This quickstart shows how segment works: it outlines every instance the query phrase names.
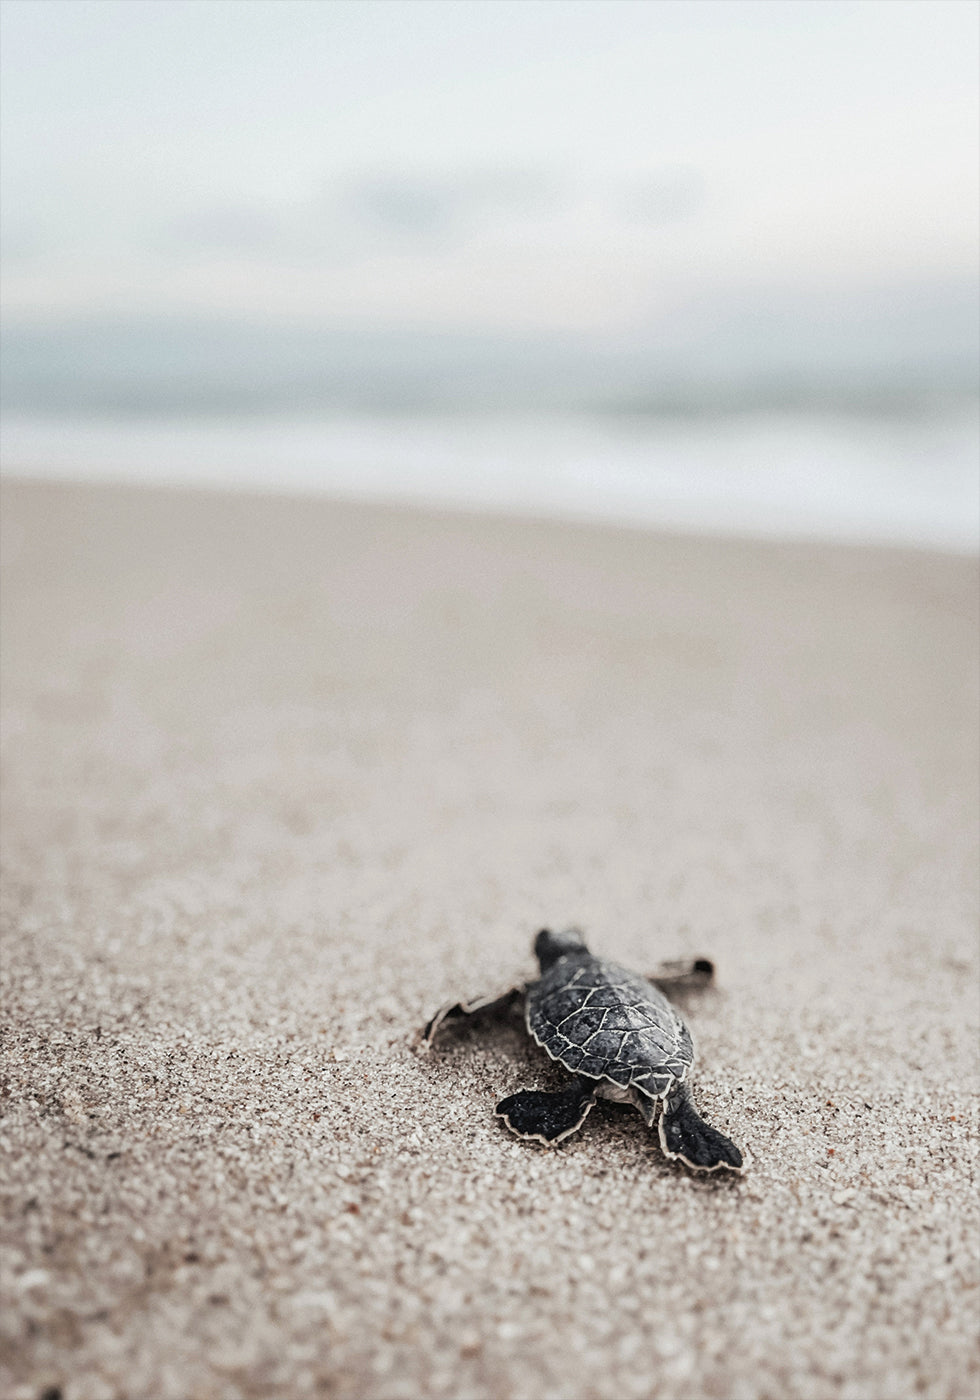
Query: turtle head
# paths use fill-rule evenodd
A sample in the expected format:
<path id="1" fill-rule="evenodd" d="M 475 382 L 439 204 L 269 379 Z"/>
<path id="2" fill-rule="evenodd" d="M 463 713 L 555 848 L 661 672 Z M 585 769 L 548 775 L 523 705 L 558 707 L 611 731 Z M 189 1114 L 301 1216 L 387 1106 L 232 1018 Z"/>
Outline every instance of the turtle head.
<path id="1" fill-rule="evenodd" d="M 540 931 L 535 939 L 534 951 L 543 973 L 561 958 L 574 953 L 589 953 L 581 932 L 574 928 L 558 933 L 554 933 L 546 929 Z"/>

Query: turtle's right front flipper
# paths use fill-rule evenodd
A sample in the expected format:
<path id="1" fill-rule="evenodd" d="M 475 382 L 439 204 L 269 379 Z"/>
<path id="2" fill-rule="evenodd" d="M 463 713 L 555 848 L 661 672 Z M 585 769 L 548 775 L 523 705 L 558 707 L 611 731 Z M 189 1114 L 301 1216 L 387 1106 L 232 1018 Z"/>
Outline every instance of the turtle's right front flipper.
<path id="1" fill-rule="evenodd" d="M 423 1050 L 429 1049 L 438 1033 L 446 1022 L 483 1013 L 492 1013 L 506 1008 L 524 995 L 525 987 L 523 983 L 508 988 L 505 992 L 463 1001 L 457 1001 L 448 1003 L 439 1009 L 426 1025 L 423 1032 L 421 1045 Z"/>
<path id="2" fill-rule="evenodd" d="M 703 957 L 662 962 L 655 970 L 646 974 L 648 980 L 665 992 L 693 990 L 699 990 L 709 986 L 714 982 L 715 970 L 713 961 Z"/>

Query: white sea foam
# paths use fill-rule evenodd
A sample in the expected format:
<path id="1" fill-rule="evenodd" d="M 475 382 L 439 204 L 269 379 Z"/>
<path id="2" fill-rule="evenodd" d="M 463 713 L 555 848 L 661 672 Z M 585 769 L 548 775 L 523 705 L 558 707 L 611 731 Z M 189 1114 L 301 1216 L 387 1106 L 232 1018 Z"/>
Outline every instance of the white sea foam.
<path id="1" fill-rule="evenodd" d="M 78 480 L 320 493 L 349 498 L 490 510 L 707 532 L 904 544 L 962 551 L 977 551 L 980 508 L 980 459 L 976 411 L 963 410 L 907 417 L 776 413 L 693 419 L 465 416 L 204 417 L 130 418 L 8 416 L 3 433 L 4 466 L 8 474 Z"/>

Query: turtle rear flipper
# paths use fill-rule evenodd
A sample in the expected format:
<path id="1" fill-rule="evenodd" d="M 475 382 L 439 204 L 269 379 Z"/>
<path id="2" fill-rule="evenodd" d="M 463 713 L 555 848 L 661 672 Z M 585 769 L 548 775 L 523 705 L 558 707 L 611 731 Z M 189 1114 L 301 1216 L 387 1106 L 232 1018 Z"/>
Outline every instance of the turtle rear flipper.
<path id="1" fill-rule="evenodd" d="M 567 1090 L 559 1092 L 521 1091 L 501 1101 L 495 1111 L 497 1116 L 503 1118 L 509 1128 L 521 1138 L 537 1140 L 549 1145 L 556 1144 L 580 1128 L 596 1101 L 596 1087 L 594 1083 L 580 1081 Z"/>
<path id="2" fill-rule="evenodd" d="M 665 1099 L 658 1127 L 661 1144 L 665 1155 L 672 1159 L 679 1159 L 693 1169 L 707 1171 L 726 1169 L 741 1173 L 744 1165 L 742 1154 L 731 1140 L 704 1121 L 695 1107 L 686 1085 L 678 1085 Z"/>

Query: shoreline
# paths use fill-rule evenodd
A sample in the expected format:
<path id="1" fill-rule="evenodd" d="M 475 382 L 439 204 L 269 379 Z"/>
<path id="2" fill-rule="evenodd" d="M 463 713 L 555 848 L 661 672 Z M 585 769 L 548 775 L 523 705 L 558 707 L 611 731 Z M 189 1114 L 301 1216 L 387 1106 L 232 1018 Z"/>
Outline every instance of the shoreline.
<path id="1" fill-rule="evenodd" d="M 830 537 L 822 534 L 772 533 L 744 529 L 672 524 L 653 520 L 528 509 L 447 499 L 365 495 L 303 486 L 172 481 L 79 478 L 68 474 L 39 474 L 5 467 L 0 473 L 0 490 L 111 493 L 204 498 L 218 500 L 266 501 L 271 504 L 304 503 L 318 509 L 387 514 L 398 517 L 483 522 L 495 525 L 617 534 L 737 548 L 843 552 L 917 557 L 934 556 L 974 565 L 980 561 L 980 537 L 976 546 L 867 537 Z"/>
<path id="2" fill-rule="evenodd" d="M 478 511 L 520 516 L 630 524 L 685 533 L 925 546 L 978 554 L 978 423 L 975 407 L 933 417 L 848 419 L 830 415 L 742 414 L 716 420 L 696 419 L 613 421 L 582 415 L 521 417 L 404 415 L 319 418 L 87 418 L 33 419 L 7 413 L 4 428 L 4 459 L 25 476 L 129 484 L 250 490 Z"/>

